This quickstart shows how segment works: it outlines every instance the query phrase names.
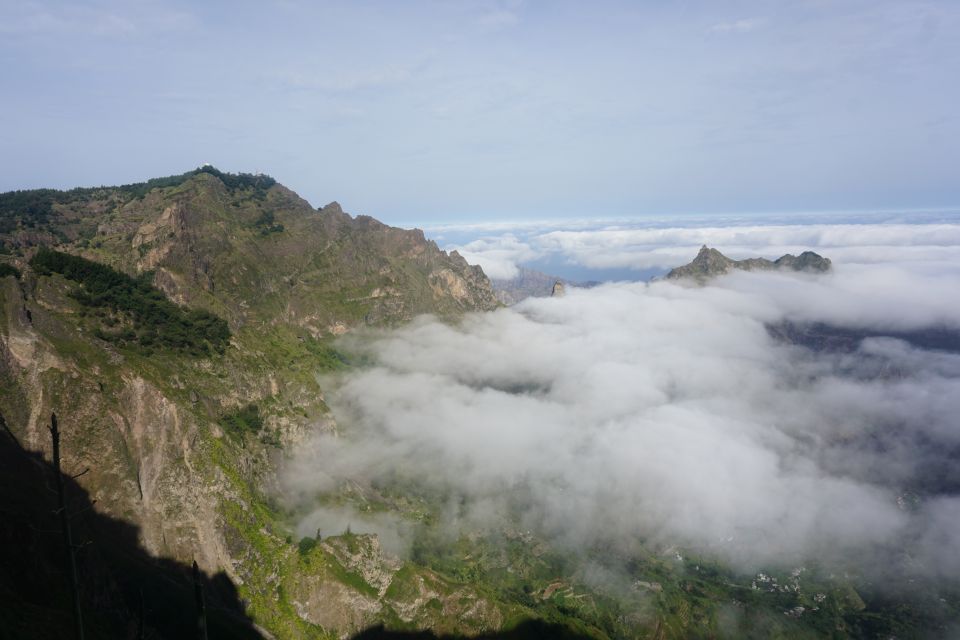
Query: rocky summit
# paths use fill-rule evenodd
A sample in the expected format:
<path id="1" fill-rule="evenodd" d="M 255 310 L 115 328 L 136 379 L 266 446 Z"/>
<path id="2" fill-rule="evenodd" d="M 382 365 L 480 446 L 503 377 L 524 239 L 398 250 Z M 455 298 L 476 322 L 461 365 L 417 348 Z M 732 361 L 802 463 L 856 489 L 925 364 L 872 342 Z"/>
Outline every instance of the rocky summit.
<path id="1" fill-rule="evenodd" d="M 665 278 L 673 280 L 690 279 L 702 284 L 710 279 L 736 270 L 751 271 L 772 271 L 777 270 L 822 273 L 831 270 L 831 261 L 812 251 L 805 251 L 798 256 L 787 254 L 773 261 L 763 258 L 751 258 L 740 260 L 730 259 L 717 250 L 704 245 L 690 264 L 672 269 Z"/>

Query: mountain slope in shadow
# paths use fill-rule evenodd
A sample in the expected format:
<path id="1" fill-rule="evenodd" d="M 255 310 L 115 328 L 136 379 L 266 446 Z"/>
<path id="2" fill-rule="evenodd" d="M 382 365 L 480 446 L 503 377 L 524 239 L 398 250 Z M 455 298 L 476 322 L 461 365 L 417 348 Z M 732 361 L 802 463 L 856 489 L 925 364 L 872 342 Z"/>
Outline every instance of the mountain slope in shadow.
<path id="1" fill-rule="evenodd" d="M 373 627 L 353 636 L 351 640 L 595 640 L 593 636 L 582 634 L 562 625 L 536 620 L 529 620 L 518 625 L 510 630 L 490 633 L 477 636 L 447 635 L 437 635 L 429 631 L 390 631 L 381 626 Z"/>
<path id="2" fill-rule="evenodd" d="M 191 567 L 168 559 L 151 557 L 139 544 L 137 527 L 96 512 L 88 494 L 65 472 L 63 476 L 77 552 L 81 607 L 86 639 L 187 639 L 199 637 Z M 0 429 L 0 640 L 29 638 L 37 640 L 74 638 L 69 582 L 66 569 L 65 552 L 57 517 L 53 467 L 40 454 L 23 449 L 6 428 Z M 235 587 L 223 571 L 213 576 L 199 574 L 205 597 L 208 638 L 264 639 L 245 613 Z"/>

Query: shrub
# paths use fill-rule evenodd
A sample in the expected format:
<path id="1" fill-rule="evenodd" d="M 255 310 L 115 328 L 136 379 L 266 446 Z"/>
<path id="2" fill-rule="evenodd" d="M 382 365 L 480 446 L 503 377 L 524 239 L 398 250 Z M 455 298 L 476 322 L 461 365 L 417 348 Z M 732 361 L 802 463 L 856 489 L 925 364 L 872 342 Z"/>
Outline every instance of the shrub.
<path id="1" fill-rule="evenodd" d="M 273 212 L 267 211 L 263 211 L 255 222 L 254 227 L 260 230 L 261 235 L 265 236 L 274 233 L 278 233 L 284 231 L 284 225 L 275 222 L 274 216 Z"/>
<path id="2" fill-rule="evenodd" d="M 234 412 L 226 414 L 221 417 L 220 422 L 228 431 L 235 435 L 240 436 L 246 433 L 258 433 L 263 427 L 263 422 L 258 405 L 251 403 L 241 408 Z"/>
<path id="3" fill-rule="evenodd" d="M 304 556 L 308 555 L 318 544 L 316 539 L 312 537 L 303 537 L 298 544 L 298 549 L 300 554 Z"/>

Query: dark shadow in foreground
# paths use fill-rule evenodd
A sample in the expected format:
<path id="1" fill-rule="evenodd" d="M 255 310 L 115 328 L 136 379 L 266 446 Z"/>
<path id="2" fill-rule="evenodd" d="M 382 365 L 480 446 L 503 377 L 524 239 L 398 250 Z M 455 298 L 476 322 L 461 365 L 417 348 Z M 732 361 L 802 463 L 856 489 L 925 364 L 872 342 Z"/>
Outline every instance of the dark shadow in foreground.
<path id="1" fill-rule="evenodd" d="M 76 545 L 81 607 L 86 639 L 189 639 L 198 637 L 197 611 L 191 567 L 172 560 L 152 557 L 139 544 L 137 526 L 95 512 L 89 496 L 71 476 L 62 474 L 72 520 L 73 538 Z M 53 467 L 37 453 L 23 450 L 10 434 L 0 428 L 0 640 L 73 638 L 71 598 L 63 541 L 57 521 Z M 199 574 L 205 597 L 207 630 L 210 640 L 229 638 L 263 640 L 245 612 L 232 581 L 222 572 L 212 577 Z"/>
<path id="2" fill-rule="evenodd" d="M 510 630 L 490 633 L 474 636 L 450 635 L 437 635 L 429 631 L 390 631 L 381 626 L 373 627 L 353 636 L 351 640 L 595 640 L 591 637 L 574 631 L 563 625 L 549 623 L 538 620 L 530 620 L 522 623 Z"/>

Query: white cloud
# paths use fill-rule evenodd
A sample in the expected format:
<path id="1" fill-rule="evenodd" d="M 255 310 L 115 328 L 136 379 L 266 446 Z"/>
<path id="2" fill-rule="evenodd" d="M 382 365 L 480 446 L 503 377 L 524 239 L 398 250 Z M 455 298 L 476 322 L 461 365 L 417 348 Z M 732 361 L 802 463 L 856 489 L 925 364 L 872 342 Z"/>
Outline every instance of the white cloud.
<path id="1" fill-rule="evenodd" d="M 469 263 L 480 265 L 488 277 L 495 279 L 512 279 L 518 275 L 518 264 L 536 259 L 540 254 L 528 244 L 520 241 L 513 235 L 509 233 L 498 237 L 487 237 L 478 239 L 461 246 L 453 245 L 448 248 L 459 252 Z"/>
<path id="2" fill-rule="evenodd" d="M 835 273 L 820 277 L 753 278 L 743 273 L 733 273 L 717 282 L 716 286 L 761 297 L 773 303 L 780 314 L 798 321 L 823 322 L 839 326 L 888 330 L 913 330 L 931 326 L 948 326 L 960 329 L 960 297 L 956 293 L 960 284 L 960 261 L 941 269 L 927 270 L 926 265 L 896 264 L 841 265 L 835 267 Z"/>
<path id="3" fill-rule="evenodd" d="M 827 277 L 740 272 L 701 289 L 669 284 L 610 284 L 587 290 L 572 289 L 564 298 L 532 299 L 514 308 L 470 316 L 454 327 L 425 317 L 398 331 L 372 335 L 352 346 L 373 356 L 376 366 L 348 374 L 328 398 L 341 425 L 340 437 L 321 436 L 299 452 L 288 473 L 288 487 L 299 493 L 333 489 L 345 481 L 364 483 L 397 475 L 462 498 L 469 527 L 495 526 L 510 519 L 510 501 L 523 494 L 523 524 L 573 547 L 601 540 L 625 543 L 639 536 L 662 548 L 676 543 L 725 557 L 747 567 L 814 556 L 823 562 L 891 545 L 909 545 L 926 559 L 937 553 L 938 571 L 960 570 L 960 522 L 954 497 L 930 498 L 917 513 L 900 509 L 896 499 L 908 489 L 934 481 L 950 497 L 960 480 L 950 461 L 960 443 L 954 420 L 960 412 L 960 356 L 919 351 L 898 341 L 870 339 L 854 353 L 817 355 L 772 341 L 763 324 L 795 316 L 805 320 L 917 327 L 960 317 L 947 278 L 895 265 L 844 268 Z M 472 521 L 470 505 L 483 507 Z"/>
<path id="4" fill-rule="evenodd" d="M 775 258 L 787 253 L 796 254 L 806 250 L 818 251 L 838 264 L 875 264 L 889 262 L 927 263 L 945 268 L 960 264 L 960 223 L 902 224 L 751 224 L 736 226 L 672 226 L 641 221 L 589 228 L 575 222 L 573 228 L 547 229 L 548 223 L 527 228 L 511 228 L 501 237 L 526 246 L 533 258 L 519 252 L 513 255 L 500 249 L 498 236 L 486 235 L 470 249 L 471 258 L 482 265 L 488 251 L 497 262 L 498 274 L 507 270 L 504 261 L 511 259 L 518 263 L 551 255 L 591 269 L 668 269 L 689 262 L 703 244 L 714 247 L 733 258 L 762 257 Z M 489 232 L 498 228 L 482 228 L 474 231 Z"/>

